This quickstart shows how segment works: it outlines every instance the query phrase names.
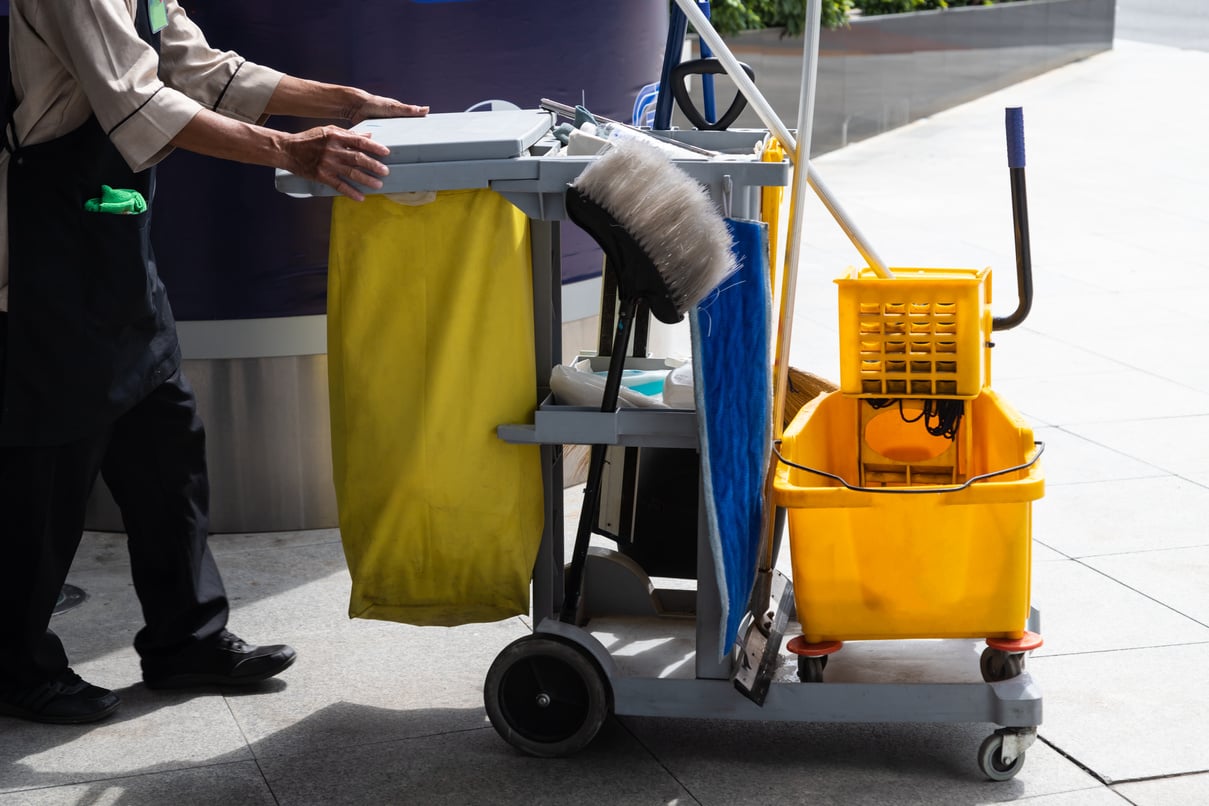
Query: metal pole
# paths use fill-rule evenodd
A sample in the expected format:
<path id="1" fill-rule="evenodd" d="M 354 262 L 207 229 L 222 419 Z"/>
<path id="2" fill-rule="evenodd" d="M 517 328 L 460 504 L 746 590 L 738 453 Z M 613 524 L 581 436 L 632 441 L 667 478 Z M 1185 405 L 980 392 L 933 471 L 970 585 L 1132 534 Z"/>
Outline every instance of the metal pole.
<path id="1" fill-rule="evenodd" d="M 783 417 L 787 384 L 788 357 L 792 332 L 798 270 L 801 254 L 802 220 L 807 184 L 803 179 L 803 167 L 808 166 L 813 123 L 814 100 L 818 55 L 818 42 L 821 23 L 821 1 L 814 0 L 807 5 L 804 33 L 803 67 L 797 125 L 798 137 L 794 151 L 795 169 L 791 185 L 792 199 L 789 212 L 789 242 L 785 253 L 775 356 L 773 422 L 774 438 L 780 439 L 783 429 Z"/>

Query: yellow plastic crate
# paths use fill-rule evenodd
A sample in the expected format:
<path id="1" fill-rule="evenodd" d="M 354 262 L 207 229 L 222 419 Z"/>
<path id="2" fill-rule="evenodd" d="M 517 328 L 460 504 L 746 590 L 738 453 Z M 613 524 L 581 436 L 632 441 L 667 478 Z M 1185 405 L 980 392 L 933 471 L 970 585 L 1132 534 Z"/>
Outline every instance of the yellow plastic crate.
<path id="1" fill-rule="evenodd" d="M 989 381 L 989 345 L 992 320 L 990 270 L 949 268 L 893 268 L 893 279 L 880 278 L 869 268 L 849 270 L 848 274 L 836 280 L 839 290 L 840 388 L 845 395 L 876 398 L 975 398 Z"/>
<path id="2" fill-rule="evenodd" d="M 808 642 L 877 639 L 980 637 L 1018 638 L 1023 635 L 1030 609 L 1031 539 L 1031 502 L 1043 496 L 1044 484 L 1039 461 L 1027 468 L 977 482 L 957 492 L 932 492 L 957 485 L 908 485 L 900 491 L 876 492 L 854 490 L 833 479 L 780 463 L 775 481 L 775 503 L 787 509 L 795 601 L 804 636 Z M 855 487 L 870 453 L 858 445 L 865 401 L 833 391 L 810 402 L 797 415 L 784 436 L 780 453 L 789 461 L 841 477 Z M 957 481 L 1025 464 L 1037 456 L 1032 431 L 991 389 L 966 403 L 958 449 Z M 877 451 L 885 461 L 937 455 L 926 430 L 905 425 L 897 434 L 879 433 Z"/>

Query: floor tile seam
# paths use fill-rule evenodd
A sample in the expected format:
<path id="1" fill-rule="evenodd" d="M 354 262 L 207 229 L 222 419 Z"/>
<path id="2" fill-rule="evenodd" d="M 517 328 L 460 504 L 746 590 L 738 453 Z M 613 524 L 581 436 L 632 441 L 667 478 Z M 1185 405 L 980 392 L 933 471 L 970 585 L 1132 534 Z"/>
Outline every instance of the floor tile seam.
<path id="1" fill-rule="evenodd" d="M 263 784 L 266 790 L 272 799 L 273 803 L 279 806 L 280 801 L 269 780 L 268 776 L 261 763 L 259 757 L 258 759 L 253 752 L 253 762 Z"/>
<path id="2" fill-rule="evenodd" d="M 250 756 L 255 760 L 256 756 L 252 748 L 252 744 L 236 711 L 232 706 L 231 697 L 218 686 L 223 705 L 239 733 L 241 739 Z"/>
<path id="3" fill-rule="evenodd" d="M 373 740 L 360 741 L 352 745 L 343 744 L 329 748 L 300 750 L 296 752 L 258 753 L 252 750 L 253 759 L 259 767 L 262 761 L 270 763 L 286 760 L 296 760 L 314 757 L 329 757 L 333 755 L 359 751 L 366 748 L 373 748 L 419 741 L 427 741 L 442 737 L 494 730 L 489 723 L 481 726 L 425 733 L 409 736 L 391 737 Z"/>
<path id="4" fill-rule="evenodd" d="M 1072 429 L 1084 427 L 1090 425 L 1119 425 L 1127 423 L 1144 422 L 1157 422 L 1161 420 L 1176 419 L 1187 419 L 1191 417 L 1209 417 L 1208 415 L 1189 415 L 1184 417 L 1166 418 L 1154 418 L 1147 420 L 1126 420 L 1108 421 L 1096 423 L 1054 423 L 1046 424 L 1044 428 L 1053 428 L 1061 431 L 1068 435 L 1079 439 L 1095 447 L 1109 451 L 1130 460 L 1154 469 L 1158 475 L 1182 477 L 1189 475 L 1182 471 L 1175 471 L 1161 466 L 1104 443 L 1089 436 Z M 1209 466 L 1204 470 L 1193 471 L 1196 473 L 1209 472 Z M 1148 476 L 1140 478 L 1151 478 Z"/>
<path id="5" fill-rule="evenodd" d="M 1204 419 L 1209 420 L 1209 393 L 1199 391 L 1191 387 L 1184 387 L 1206 396 L 1207 407 L 1204 411 L 1200 411 L 1153 416 L 1107 417 L 1103 419 L 1065 419 L 1057 421 L 1049 421 L 1049 426 L 1067 429 L 1071 433 L 1083 436 L 1072 429 L 1094 426 L 1130 424 L 1143 424 L 1161 423 L 1168 424 L 1174 421 Z M 1209 472 L 1209 463 L 1202 470 L 1196 472 Z"/>
<path id="6" fill-rule="evenodd" d="M 1194 485 L 1202 488 L 1209 489 L 1209 475 L 1206 481 L 1201 481 L 1195 478 L 1191 478 L 1190 474 L 1176 473 L 1178 474 L 1173 474 L 1175 477 Z"/>
<path id="7" fill-rule="evenodd" d="M 119 773 L 75 780 L 69 780 L 43 786 L 19 787 L 14 789 L 0 788 L 0 795 L 46 791 L 51 791 L 71 787 L 110 783 L 127 780 L 132 780 L 167 774 L 187 772 L 194 770 L 228 767 L 256 762 L 254 758 L 246 758 L 223 761 L 209 761 L 196 763 L 182 762 L 136 772 Z"/>
<path id="8" fill-rule="evenodd" d="M 1076 559 L 1074 562 L 1135 593 L 1183 617 L 1196 624 L 1209 629 L 1208 623 L 1181 611 L 1169 604 L 1116 578 L 1102 570 Z M 1209 643 L 1209 642 L 1193 642 L 1197 643 Z"/>
<path id="9" fill-rule="evenodd" d="M 1112 781 L 1106 776 L 1102 775 L 1067 751 L 1058 746 L 1056 742 L 1047 738 L 1044 734 L 1045 726 L 1041 725 L 1038 732 L 1037 740 L 1090 776 L 1093 780 L 1103 786 L 1111 786 Z M 1095 787 L 1086 787 L 1090 789 Z"/>
<path id="10" fill-rule="evenodd" d="M 1067 554 L 1052 546 L 1045 547 L 1066 555 L 1067 559 L 1079 561 L 1118 557 L 1161 553 L 1166 552 L 1183 551 L 1209 548 L 1209 542 L 1186 545 L 1148 548 L 1126 551 L 1109 552 L 1100 554 L 1087 554 L 1073 555 Z"/>
<path id="11" fill-rule="evenodd" d="M 1205 396 L 1209 399 L 1209 391 L 1201 387 L 1180 379 L 1169 377 L 1145 366 L 1137 365 L 1113 355 L 1104 355 L 1088 350 L 1101 357 L 1115 361 L 1130 372 L 1137 372 Z M 1203 414 L 1171 415 L 1167 417 L 1189 417 L 1204 416 L 1209 414 L 1209 409 Z M 1104 375 L 1113 373 L 1100 373 Z"/>
<path id="12" fill-rule="evenodd" d="M 694 794 L 687 784 L 668 767 L 656 754 L 631 728 L 624 717 L 614 715 L 614 720 L 657 765 L 687 794 L 693 804 L 703 806 L 703 801 Z"/>
<path id="13" fill-rule="evenodd" d="M 1066 659 L 1071 658 L 1104 654 L 1126 653 L 1150 651 L 1159 649 L 1203 647 L 1209 647 L 1209 639 L 1202 641 L 1187 641 L 1155 644 L 1144 646 L 1136 646 L 1086 650 L 1073 652 L 1050 652 L 1046 650 L 1040 650 L 1030 656 L 1038 660 L 1044 660 L 1062 658 Z"/>
<path id="14" fill-rule="evenodd" d="M 1163 423 L 1180 419 L 1192 420 L 1209 418 L 1209 393 L 1185 383 L 1144 370 L 1140 370 L 1133 367 L 1132 371 L 1139 372 L 1165 382 L 1177 385 L 1204 398 L 1204 408 L 1193 407 L 1191 411 L 1166 414 L 1153 414 L 1153 416 L 1138 416 L 1122 417 L 1118 416 L 1066 417 L 1059 419 L 1049 418 L 1049 424 L 1062 428 L 1080 428 L 1086 425 L 1110 425 L 1120 423 Z M 1106 372 L 1102 375 L 1123 375 L 1116 372 Z M 1209 471 L 1209 464 L 1204 468 Z M 1029 406 L 1020 406 L 1021 409 Z"/>
<path id="15" fill-rule="evenodd" d="M 1121 477 L 1064 481 L 1057 481 L 1047 478 L 1045 480 L 1047 490 L 1058 487 L 1065 488 L 1117 483 L 1126 482 L 1140 482 L 1176 478 L 1187 480 L 1185 476 L 1156 468 L 1154 474 L 1122 476 Z M 1131 457 L 1126 457 L 1145 465 L 1141 460 L 1135 460 Z M 1058 426 L 1044 426 L 1048 428 L 1061 428 Z M 1198 486 L 1205 486 L 1200 483 L 1193 481 Z"/>
<path id="16" fill-rule="evenodd" d="M 1146 776 L 1141 776 L 1134 778 L 1112 780 L 1111 786 L 1115 786 L 1129 784 L 1143 783 L 1203 775 L 1209 774 L 1209 767 L 1204 769 Z"/>
<path id="17" fill-rule="evenodd" d="M 1117 278 L 1108 278 L 1102 282 L 1094 278 L 1088 278 L 1073 274 L 1065 274 L 1055 271 L 1051 273 L 1074 285 L 1085 286 L 1098 295 L 1110 295 L 1126 297 L 1142 292 L 1155 292 L 1159 290 L 1150 285 L 1141 282 L 1134 284 L 1115 284 Z M 1174 298 L 1170 301 L 1157 301 L 1149 304 L 1149 314 L 1161 313 L 1173 316 L 1187 316 L 1200 312 L 1194 310 L 1189 312 L 1187 299 Z M 1169 295 L 1183 293 L 1193 296 L 1201 296 L 1205 290 L 1200 283 L 1186 283 L 1164 289 Z M 1061 294 L 1050 294 L 1050 298 L 1062 301 L 1080 299 L 1082 289 L 1072 289 Z M 1039 330 L 1031 330 L 1040 335 L 1056 338 Z"/>

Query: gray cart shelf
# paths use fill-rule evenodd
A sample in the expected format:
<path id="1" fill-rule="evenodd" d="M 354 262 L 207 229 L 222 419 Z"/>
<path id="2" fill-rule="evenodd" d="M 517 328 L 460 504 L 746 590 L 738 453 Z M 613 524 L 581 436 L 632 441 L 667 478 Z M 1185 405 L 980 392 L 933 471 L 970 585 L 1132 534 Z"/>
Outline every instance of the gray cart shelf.
<path id="1" fill-rule="evenodd" d="M 533 755 L 562 756 L 586 746 L 610 712 L 619 715 L 828 722 L 981 722 L 1001 726 L 979 749 L 979 765 L 992 778 L 1006 779 L 1017 773 L 1041 719 L 1041 693 L 1026 670 L 1003 681 L 987 682 L 978 676 L 978 646 L 972 641 L 928 642 L 923 648 L 904 641 L 848 645 L 833 658 L 826 684 L 799 683 L 791 656 L 784 653 L 762 707 L 741 694 L 732 684 L 739 653 L 719 651 L 720 598 L 703 509 L 699 507 L 696 587 L 658 587 L 628 556 L 602 548 L 591 548 L 584 577 L 583 612 L 590 620 L 581 626 L 559 622 L 564 578 L 563 444 L 584 444 L 697 449 L 695 412 L 665 409 L 622 409 L 612 413 L 555 404 L 545 374 L 561 361 L 560 221 L 565 218 L 564 189 L 589 163 L 592 157 L 549 156 L 551 113 L 529 109 L 499 117 L 500 131 L 480 131 L 496 113 L 474 113 L 474 152 L 454 142 L 450 130 L 467 122 L 438 116 L 427 135 L 400 137 L 381 193 L 489 187 L 503 195 L 530 218 L 539 407 L 532 423 L 500 424 L 497 436 L 508 442 L 541 445 L 545 525 L 533 576 L 533 634 L 513 643 L 496 658 L 485 685 L 485 701 L 494 726 L 513 745 Z M 752 150 L 764 131 L 676 132 L 662 133 L 726 155 L 676 160 L 678 165 L 708 188 L 719 204 L 728 183 L 732 216 L 757 216 L 761 187 L 787 185 L 789 164 L 759 162 Z M 278 171 L 277 189 L 295 196 L 330 196 L 332 190 Z M 776 621 L 783 626 L 792 616 L 792 594 L 781 595 Z M 914 652 L 903 676 L 887 675 L 895 660 Z M 639 654 L 620 654 L 610 647 L 625 644 L 651 647 Z M 926 654 L 937 658 L 923 673 L 917 660 Z M 390 132 L 376 132 L 374 138 L 391 145 Z M 1029 628 L 1040 628 L 1035 610 Z"/>

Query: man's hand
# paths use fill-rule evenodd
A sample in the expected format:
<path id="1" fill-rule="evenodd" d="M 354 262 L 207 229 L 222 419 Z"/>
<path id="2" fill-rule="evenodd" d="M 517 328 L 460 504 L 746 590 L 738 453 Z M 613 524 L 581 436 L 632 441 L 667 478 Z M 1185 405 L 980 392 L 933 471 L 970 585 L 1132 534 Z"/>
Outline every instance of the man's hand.
<path id="1" fill-rule="evenodd" d="M 230 119 L 203 108 L 172 140 L 174 146 L 210 156 L 285 169 L 298 176 L 321 183 L 354 200 L 363 201 L 364 195 L 353 183 L 374 191 L 382 187 L 381 178 L 390 172 L 380 159 L 389 154 L 389 149 L 366 135 L 354 133 L 335 125 L 317 127 L 298 133 L 286 133 Z M 266 109 L 266 113 L 346 119 L 354 125 L 370 118 L 417 117 L 426 115 L 430 107 L 408 104 L 351 87 L 318 83 L 286 76 L 281 79 Z"/>
<path id="2" fill-rule="evenodd" d="M 363 201 L 364 195 L 353 183 L 375 190 L 382 187 L 381 177 L 386 176 L 390 170 L 378 159 L 389 154 L 389 149 L 366 135 L 353 133 L 333 124 L 285 136 L 282 143 L 285 159 L 284 168 L 294 174 L 326 185 L 354 200 Z"/>
<path id="3" fill-rule="evenodd" d="M 354 126 L 368 119 L 378 118 L 421 117 L 427 115 L 429 106 L 419 106 L 401 102 L 387 97 L 367 94 L 341 116 Z"/>
<path id="4" fill-rule="evenodd" d="M 362 121 L 373 118 L 416 117 L 426 115 L 430 107 L 408 104 L 388 97 L 376 95 L 360 88 L 317 82 L 286 75 L 282 77 L 264 111 L 270 115 L 283 114 L 297 117 L 334 118 L 350 121 L 354 126 Z"/>

